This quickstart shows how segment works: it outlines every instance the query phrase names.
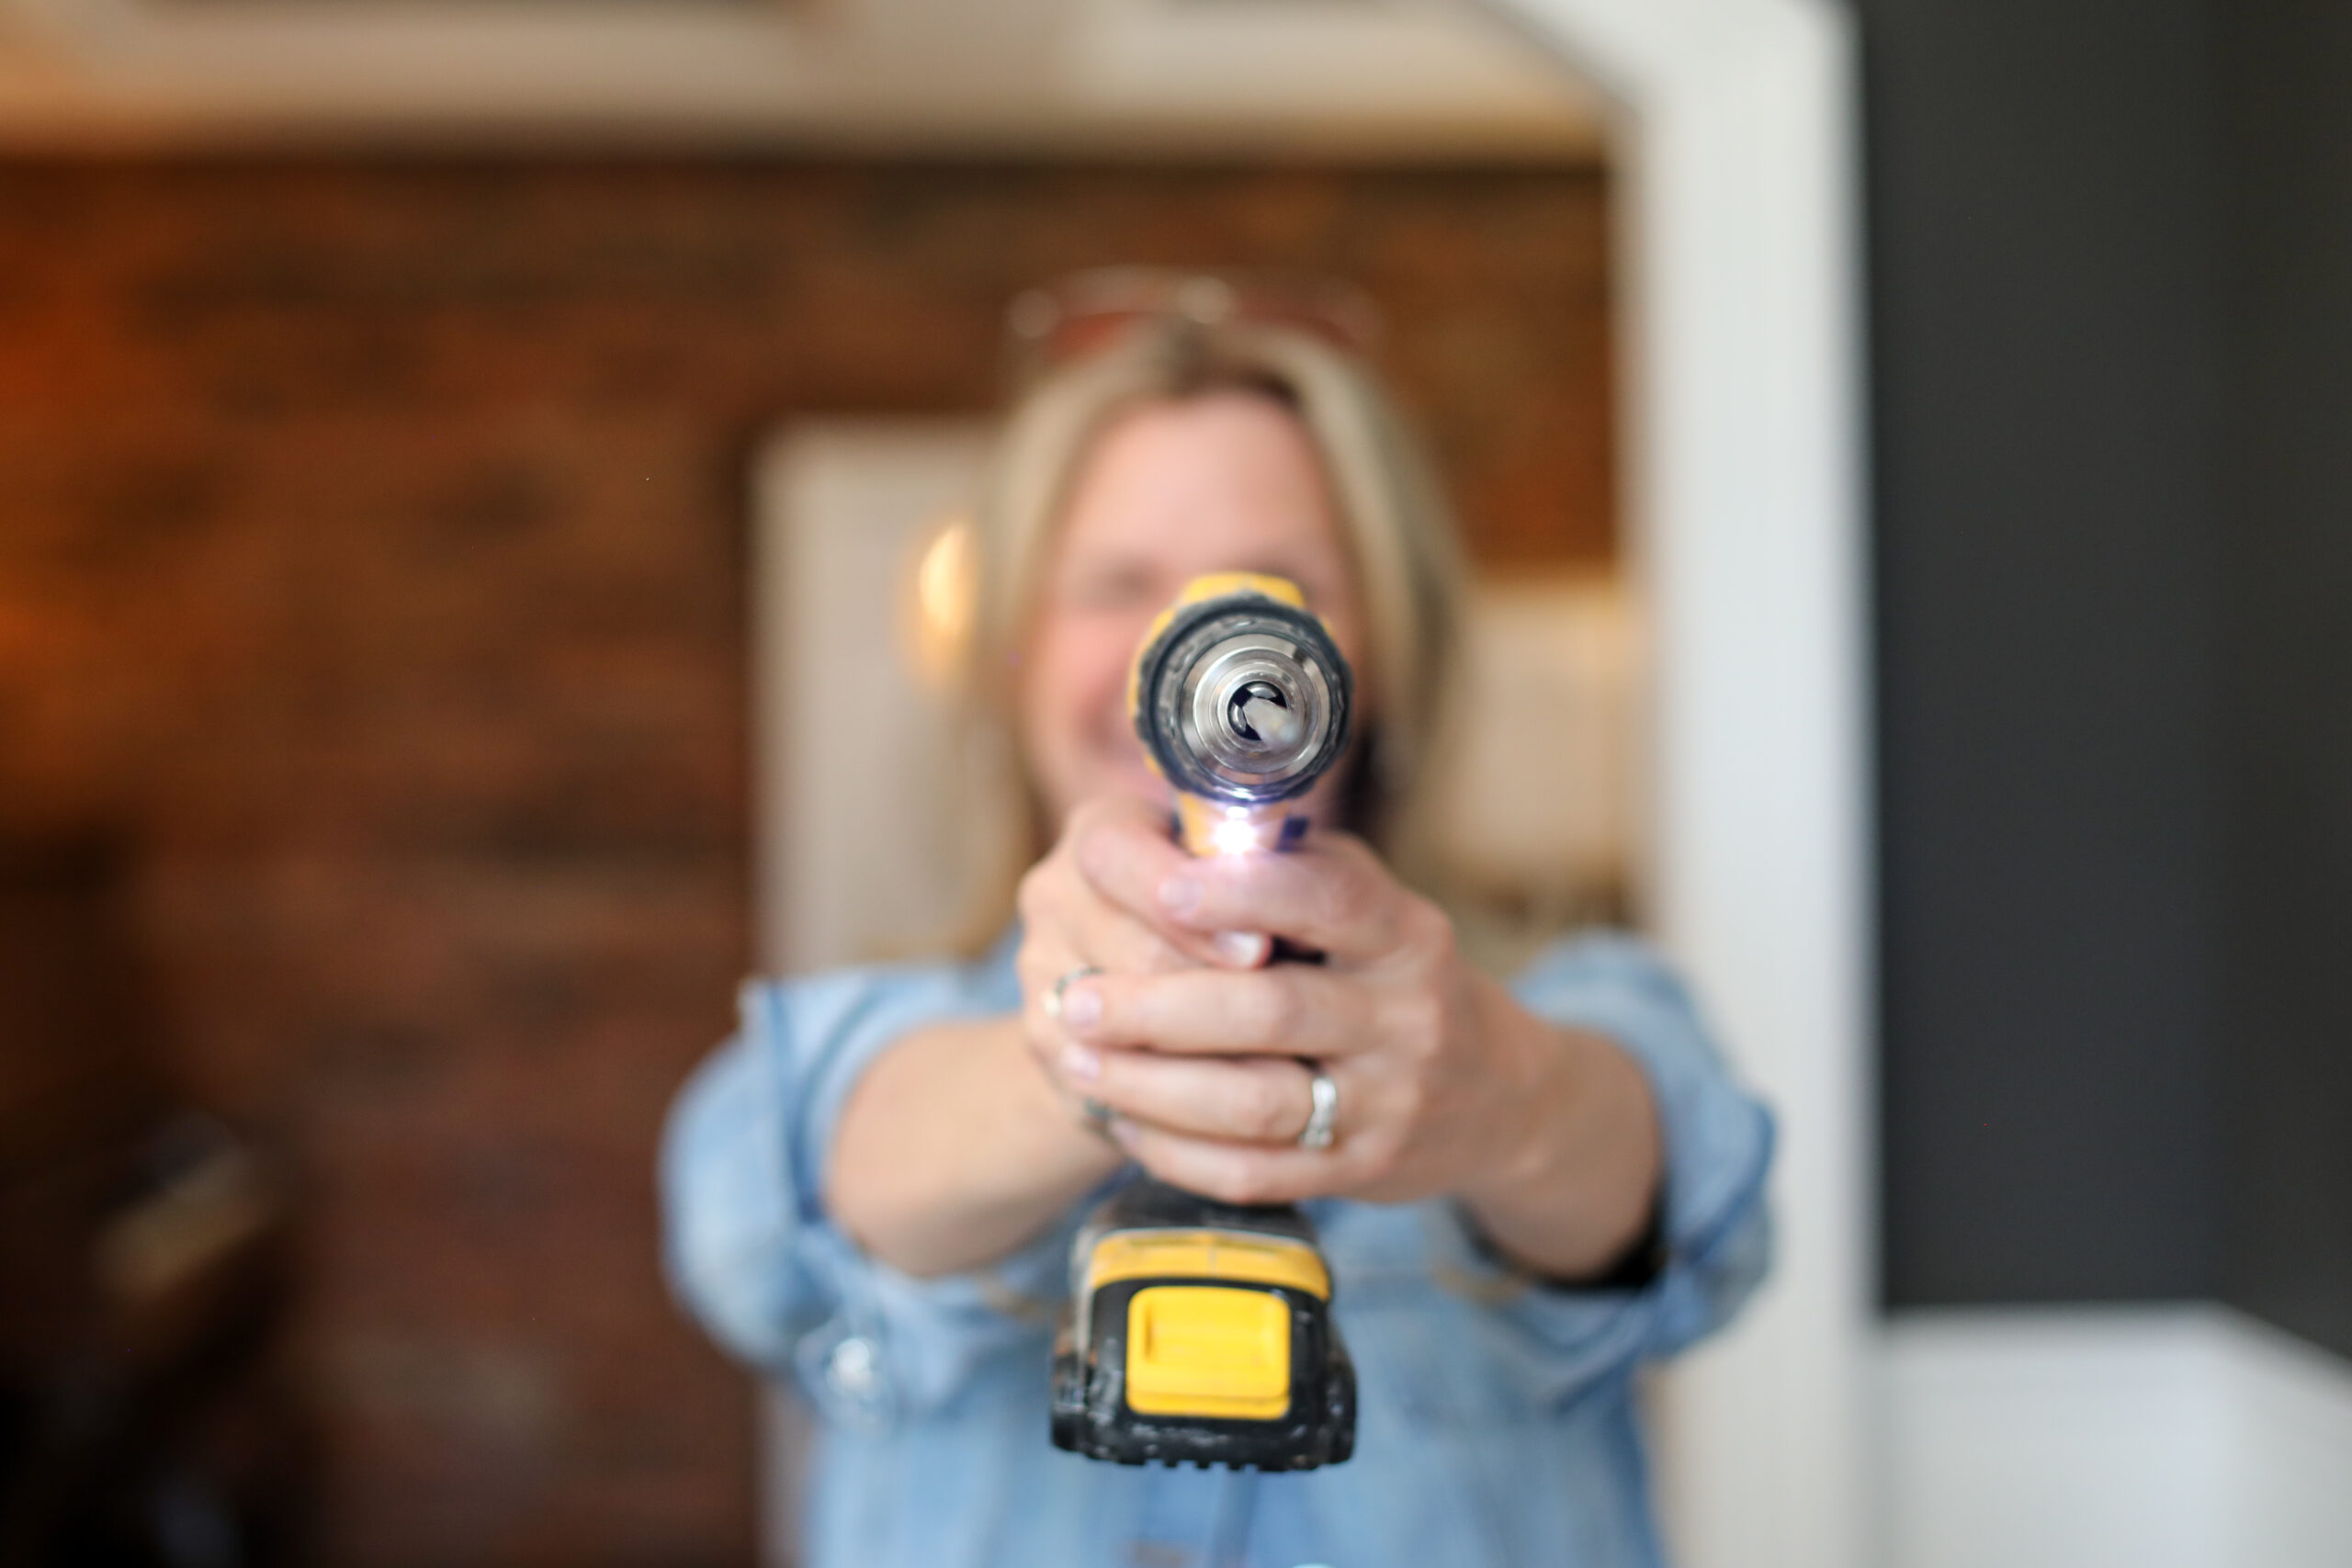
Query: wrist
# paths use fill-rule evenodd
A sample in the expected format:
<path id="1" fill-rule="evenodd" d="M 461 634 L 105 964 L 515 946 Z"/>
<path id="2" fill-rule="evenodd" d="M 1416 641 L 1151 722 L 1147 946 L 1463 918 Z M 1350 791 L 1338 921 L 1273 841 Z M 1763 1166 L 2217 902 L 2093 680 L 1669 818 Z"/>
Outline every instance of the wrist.
<path id="1" fill-rule="evenodd" d="M 1482 1174 L 1464 1186 L 1457 1195 L 1487 1239 L 1530 1272 L 1544 1278 L 1578 1279 L 1606 1270 L 1633 1247 L 1655 1215 L 1664 1153 L 1646 1079 L 1634 1061 L 1613 1042 L 1595 1033 L 1554 1026 L 1528 1013 L 1497 986 L 1493 990 L 1497 1051 L 1510 1103 L 1498 1116 L 1498 1154 Z"/>
<path id="2" fill-rule="evenodd" d="M 1494 1063 L 1495 1107 L 1479 1145 L 1485 1158 L 1458 1190 L 1458 1197 L 1476 1211 L 1509 1213 L 1544 1192 L 1555 1180 L 1556 1130 L 1574 1094 L 1571 1037 L 1526 1013 L 1499 985 L 1481 976 L 1474 981 L 1473 1013 Z"/>

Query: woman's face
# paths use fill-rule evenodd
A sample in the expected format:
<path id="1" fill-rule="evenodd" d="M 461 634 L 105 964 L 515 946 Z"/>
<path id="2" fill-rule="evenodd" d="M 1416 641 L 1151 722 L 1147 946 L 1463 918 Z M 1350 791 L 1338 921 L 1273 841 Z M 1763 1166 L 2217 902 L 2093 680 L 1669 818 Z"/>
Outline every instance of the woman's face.
<path id="1" fill-rule="evenodd" d="M 1127 671 L 1150 623 L 1193 577 L 1217 570 L 1251 570 L 1287 578 L 1299 586 L 1364 682 L 1361 598 L 1314 446 L 1296 415 L 1269 396 L 1236 389 L 1144 405 L 1118 419 L 1097 438 L 1080 471 L 1046 571 L 1019 684 L 1020 736 L 1030 768 L 1056 825 L 1081 800 L 1114 792 L 1165 800 L 1166 787 L 1148 767 L 1126 711 Z"/>

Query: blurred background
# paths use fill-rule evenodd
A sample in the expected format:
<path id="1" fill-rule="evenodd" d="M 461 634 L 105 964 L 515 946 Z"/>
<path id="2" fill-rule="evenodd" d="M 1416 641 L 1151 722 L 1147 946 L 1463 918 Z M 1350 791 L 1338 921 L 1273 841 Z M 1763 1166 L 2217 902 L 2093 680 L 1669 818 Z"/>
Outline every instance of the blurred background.
<path id="1" fill-rule="evenodd" d="M 175 1102 L 209 1108 L 268 1148 L 298 1255 L 288 1341 L 322 1443 L 320 1540 L 331 1559 L 740 1557 L 750 1520 L 748 1383 L 676 1316 L 657 1280 L 650 1169 L 658 1121 L 684 1070 L 731 1027 L 734 983 L 752 967 L 748 547 L 754 454 L 796 412 L 983 415 L 999 395 L 1003 308 L 1023 287 L 1070 265 L 1111 260 L 1308 263 L 1361 279 L 1396 321 L 1389 364 L 1440 436 L 1484 559 L 1550 570 L 1605 566 L 1610 551 L 1605 176 L 1593 164 L 1435 170 L 1052 167 L 748 161 L 322 159 L 17 164 L 0 172 L 6 245 L 0 560 L 9 907 L 54 947 L 29 967 L 75 1001 L 8 1056 L 42 1138 L 58 1137 L 51 1081 L 71 1075 L 102 1134 L 131 1039 Z M 891 670 L 888 597 L 843 611 L 871 628 Z"/>
<path id="2" fill-rule="evenodd" d="M 1852 121 L 1866 398 L 1869 753 L 1870 1027 L 1876 1152 L 1849 1180 L 1868 1269 L 1872 1479 L 1850 1502 L 1873 1562 L 2352 1562 L 2352 15 L 2313 0 L 1691 0 L 1478 6 L 1391 0 L 0 0 L 0 1562 L 708 1563 L 754 1561 L 776 1491 L 752 1382 L 684 1324 L 659 1280 L 650 1162 L 669 1094 L 729 1025 L 741 975 L 921 942 L 919 886 L 851 917 L 807 845 L 825 781 L 794 778 L 788 731 L 862 624 L 923 752 L 922 563 L 953 521 L 1006 373 L 1005 307 L 1057 273 L 1114 263 L 1330 272 L 1363 287 L 1385 318 L 1380 362 L 1442 459 L 1477 562 L 1487 734 L 1527 737 L 1576 789 L 1478 797 L 1454 889 L 1499 952 L 1565 921 L 1648 918 L 1645 552 L 1631 463 L 1645 372 L 1624 325 L 1658 231 L 1633 221 L 1644 100 L 1600 49 L 1636 14 L 1671 17 L 1697 55 L 1741 48 L 1745 12 L 1804 14 L 1856 45 L 1819 86 Z M 1589 27 L 1597 55 L 1569 66 L 1535 13 Z M 832 582 L 899 596 L 861 618 Z"/>

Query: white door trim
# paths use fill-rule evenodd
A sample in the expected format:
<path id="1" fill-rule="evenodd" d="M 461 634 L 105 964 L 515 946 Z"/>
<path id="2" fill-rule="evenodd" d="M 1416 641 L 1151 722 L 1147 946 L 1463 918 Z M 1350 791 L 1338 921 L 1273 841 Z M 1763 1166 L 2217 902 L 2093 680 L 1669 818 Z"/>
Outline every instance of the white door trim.
<path id="1" fill-rule="evenodd" d="M 1610 93 L 1617 105 L 1627 498 L 1634 561 L 1654 630 L 1653 838 L 1647 883 L 1657 931 L 1699 986 L 1741 1065 L 1775 1104 L 1782 1138 L 1773 1188 L 1781 1248 L 1768 1292 L 1733 1332 L 1677 1367 L 1665 1384 L 1662 1455 L 1668 1531 L 1690 1568 L 1860 1568 L 1874 1562 L 1870 1386 L 1875 1360 L 1871 1135 L 1873 972 L 1855 46 L 1849 17 L 1829 0 L 1487 0 Z"/>

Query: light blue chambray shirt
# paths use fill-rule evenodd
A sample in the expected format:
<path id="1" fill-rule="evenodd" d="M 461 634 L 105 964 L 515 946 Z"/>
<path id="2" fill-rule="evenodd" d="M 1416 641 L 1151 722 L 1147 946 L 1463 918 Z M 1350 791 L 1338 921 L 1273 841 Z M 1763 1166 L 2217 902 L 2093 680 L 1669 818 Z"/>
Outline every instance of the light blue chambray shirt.
<path id="1" fill-rule="evenodd" d="M 1661 1562 L 1630 1382 L 1640 1363 L 1678 1350 L 1727 1321 L 1764 1275 L 1770 1246 L 1762 1190 L 1773 1140 L 1769 1112 L 1732 1080 L 1686 993 L 1646 947 L 1623 937 L 1586 937 L 1550 948 L 1512 987 L 1537 1016 L 1601 1032 L 1625 1046 L 1647 1074 L 1664 1130 L 1666 1269 L 1643 1291 L 1566 1291 L 1528 1283 L 1496 1266 L 1444 1201 L 1389 1207 L 1332 1199 L 1308 1204 L 1335 1274 L 1335 1309 L 1360 1377 L 1359 1440 L 1351 1462 L 1307 1473 L 1271 1474 L 1099 1464 L 1050 1447 L 1047 1411 L 1049 1335 L 1081 1205 L 1018 1255 L 975 1275 L 918 1280 L 863 1255 L 826 1214 L 820 1179 L 839 1111 L 860 1072 L 893 1042 L 927 1023 L 1017 1010 L 1011 942 L 973 964 L 873 967 L 744 988 L 741 1033 L 699 1067 L 672 1109 L 662 1162 L 668 1264 L 675 1290 L 717 1339 L 772 1377 L 792 1377 L 819 1411 L 822 1437 L 808 1481 L 804 1568 L 1625 1568 Z"/>

